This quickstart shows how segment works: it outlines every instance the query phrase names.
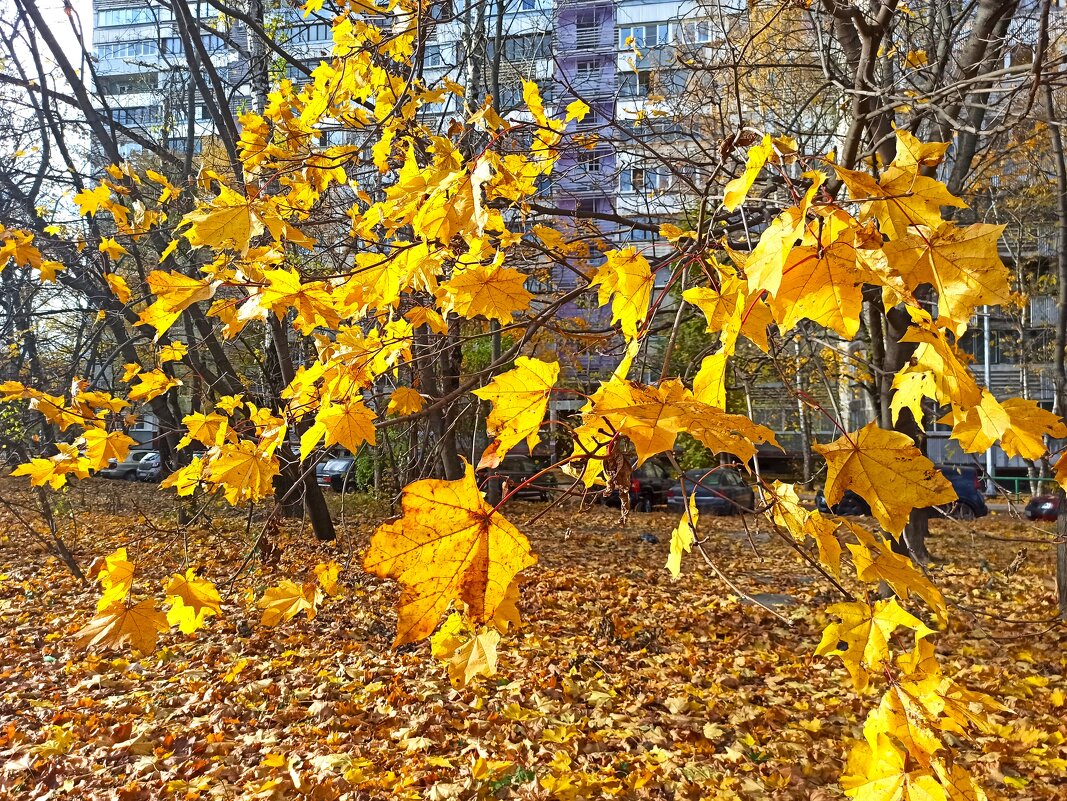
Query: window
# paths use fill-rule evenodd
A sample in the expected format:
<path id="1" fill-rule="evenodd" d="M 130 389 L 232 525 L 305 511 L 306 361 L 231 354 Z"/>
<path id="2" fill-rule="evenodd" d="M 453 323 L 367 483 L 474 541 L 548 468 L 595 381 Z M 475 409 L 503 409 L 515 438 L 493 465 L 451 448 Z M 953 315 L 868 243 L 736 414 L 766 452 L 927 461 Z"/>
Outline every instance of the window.
<path id="1" fill-rule="evenodd" d="M 101 44 L 96 49 L 97 57 L 101 59 L 116 59 L 133 58 L 158 55 L 159 49 L 156 42 L 148 40 L 141 40 L 132 42 Z"/>
<path id="2" fill-rule="evenodd" d="M 118 124 L 130 127 L 159 123 L 159 106 L 144 106 L 140 107 L 117 108 L 110 111 L 111 118 Z"/>
<path id="3" fill-rule="evenodd" d="M 521 11 L 529 11 L 536 10 L 537 6 L 537 0 L 518 0 L 516 10 Z"/>
<path id="4" fill-rule="evenodd" d="M 653 47 L 667 44 L 669 40 L 669 23 L 653 23 L 636 26 L 619 27 L 619 45 L 621 49 L 628 49 L 634 47 L 640 49 Z"/>
<path id="5" fill-rule="evenodd" d="M 635 71 L 624 72 L 621 83 L 621 93 L 622 97 L 647 97 L 651 92 L 654 86 L 653 73 L 649 70 Z"/>
<path id="6" fill-rule="evenodd" d="M 111 76 L 99 78 L 101 92 L 106 95 L 124 95 L 141 93 L 153 91 L 156 87 L 157 76 L 152 71 L 141 75 Z"/>
<path id="7" fill-rule="evenodd" d="M 322 22 L 309 25 L 291 28 L 289 41 L 292 43 L 297 43 L 320 42 L 332 39 L 332 26 L 328 23 Z"/>
<path id="8" fill-rule="evenodd" d="M 671 184 L 671 174 L 663 167 L 631 167 L 621 171 L 621 191 L 625 193 L 641 193 L 662 192 L 668 190 Z"/>
<path id="9" fill-rule="evenodd" d="M 583 150 L 578 153 L 577 158 L 577 162 L 580 167 L 588 173 L 600 173 L 602 170 L 606 154 L 602 151 L 591 150 L 593 151 Z"/>
<path id="10" fill-rule="evenodd" d="M 100 10 L 96 12 L 96 27 L 115 27 L 122 26 L 155 24 L 160 21 L 166 21 L 173 18 L 169 9 L 156 6 L 143 6 Z"/>
<path id="11" fill-rule="evenodd" d="M 576 45 L 577 49 L 596 48 L 600 46 L 600 22 L 594 17 L 586 17 L 578 20 L 576 24 Z"/>
<path id="12" fill-rule="evenodd" d="M 121 27 L 133 25 L 156 25 L 160 22 L 172 21 L 174 17 L 171 8 L 151 3 L 144 3 L 143 5 L 97 10 L 95 17 L 97 28 L 114 27 Z M 203 19 L 216 17 L 218 12 L 204 3 L 189 2 L 191 16 Z"/>
<path id="13" fill-rule="evenodd" d="M 437 44 L 427 44 L 424 50 L 424 66 L 428 68 L 439 68 L 444 66 L 444 59 L 442 54 L 441 45 Z"/>
<path id="14" fill-rule="evenodd" d="M 602 71 L 600 62 L 596 60 L 582 60 L 577 62 L 576 67 L 576 83 L 581 87 L 587 87 L 599 83 Z"/>
<path id="15" fill-rule="evenodd" d="M 178 37 L 165 37 L 160 40 L 160 52 L 164 54 L 180 55 L 184 54 L 184 41 Z M 216 34 L 202 33 L 201 38 L 205 51 L 210 54 L 224 50 L 226 46 L 224 40 Z"/>
<path id="16" fill-rule="evenodd" d="M 712 27 L 710 20 L 685 21 L 682 27 L 684 42 L 691 44 L 705 44 L 711 41 L 712 37 L 711 35 Z"/>
<path id="17" fill-rule="evenodd" d="M 507 61 L 525 61 L 552 58 L 550 36 L 545 33 L 504 37 L 502 56 Z M 489 56 L 492 60 L 495 48 L 491 42 L 489 48 Z"/>

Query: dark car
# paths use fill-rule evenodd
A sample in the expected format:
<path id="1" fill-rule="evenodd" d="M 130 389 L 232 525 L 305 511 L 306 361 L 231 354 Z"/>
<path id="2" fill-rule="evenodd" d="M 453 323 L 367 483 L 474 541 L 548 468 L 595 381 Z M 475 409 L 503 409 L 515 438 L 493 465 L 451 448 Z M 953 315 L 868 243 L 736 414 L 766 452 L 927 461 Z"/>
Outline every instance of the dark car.
<path id="1" fill-rule="evenodd" d="M 1059 498 L 1058 494 L 1046 494 L 1032 497 L 1025 509 L 1025 515 L 1029 520 L 1055 521 L 1059 513 Z"/>
<path id="2" fill-rule="evenodd" d="M 99 475 L 104 478 L 122 480 L 135 480 L 137 477 L 137 469 L 140 463 L 151 451 L 137 451 L 129 453 L 125 460 L 120 462 L 115 459 L 110 459 L 108 466 L 100 471 Z"/>
<path id="3" fill-rule="evenodd" d="M 551 473 L 540 474 L 543 468 L 530 456 L 519 454 L 506 454 L 496 468 L 484 468 L 477 472 L 478 483 L 490 503 L 499 503 L 503 496 L 505 480 L 508 493 L 521 486 L 511 497 L 516 499 L 535 500 L 547 500 L 556 486 L 556 480 Z"/>
<path id="4" fill-rule="evenodd" d="M 667 505 L 670 510 L 681 513 L 687 506 L 689 496 L 695 494 L 696 506 L 699 512 L 711 512 L 718 515 L 738 514 L 753 510 L 755 498 L 752 488 L 745 483 L 740 473 L 735 468 L 721 467 L 687 470 L 682 481 L 677 482 L 667 492 Z"/>
<path id="5" fill-rule="evenodd" d="M 943 466 L 938 469 L 949 480 L 959 499 L 942 508 L 943 514 L 954 519 L 971 520 L 988 515 L 988 510 L 982 490 L 982 483 L 980 473 L 976 468 Z M 821 488 L 816 495 L 816 505 L 820 512 L 838 515 L 871 515 L 870 506 L 865 500 L 850 490 L 845 491 L 840 501 L 831 510 L 826 501 Z"/>
<path id="6" fill-rule="evenodd" d="M 136 480 L 149 482 L 160 481 L 163 477 L 163 468 L 161 454 L 156 451 L 148 451 L 138 463 L 136 467 Z"/>
<path id="7" fill-rule="evenodd" d="M 355 458 L 350 456 L 330 458 L 316 467 L 316 475 L 317 483 L 322 487 L 330 488 L 339 493 L 361 489 L 361 485 L 357 478 L 357 464 Z"/>
<path id="8" fill-rule="evenodd" d="M 631 509 L 641 512 L 651 512 L 654 507 L 666 504 L 668 490 L 676 481 L 674 472 L 668 461 L 650 459 L 633 470 L 631 477 L 630 497 Z M 618 492 L 613 492 L 601 499 L 608 505 L 616 508 L 619 504 Z"/>

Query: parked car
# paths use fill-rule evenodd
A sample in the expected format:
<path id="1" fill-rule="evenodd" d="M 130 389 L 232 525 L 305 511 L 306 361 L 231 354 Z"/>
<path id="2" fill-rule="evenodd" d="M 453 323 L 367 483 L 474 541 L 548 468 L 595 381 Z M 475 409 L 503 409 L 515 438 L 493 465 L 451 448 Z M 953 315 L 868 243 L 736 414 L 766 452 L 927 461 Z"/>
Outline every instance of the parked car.
<path id="1" fill-rule="evenodd" d="M 1059 498 L 1058 494 L 1046 494 L 1032 497 L 1025 509 L 1025 515 L 1029 520 L 1055 521 L 1059 513 Z"/>
<path id="2" fill-rule="evenodd" d="M 148 451 L 138 463 L 136 467 L 136 477 L 138 481 L 153 482 L 162 480 L 163 476 L 163 468 L 161 454 L 157 451 Z"/>
<path id="3" fill-rule="evenodd" d="M 362 488 L 357 478 L 357 464 L 355 458 L 351 456 L 345 456 L 327 459 L 316 468 L 316 478 L 320 487 L 330 488 L 339 493 L 356 490 Z"/>
<path id="4" fill-rule="evenodd" d="M 510 489 L 526 484 L 512 496 L 517 499 L 536 500 L 548 500 L 551 491 L 556 487 L 556 481 L 551 472 L 538 476 L 542 468 L 530 457 L 522 454 L 506 454 L 496 468 L 486 468 L 477 472 L 478 482 L 490 503 L 498 503 L 502 496 L 505 479 Z M 538 477 L 534 481 L 530 481 L 534 476 Z"/>
<path id="5" fill-rule="evenodd" d="M 958 497 L 956 501 L 942 508 L 945 515 L 954 519 L 971 520 L 988 515 L 988 509 L 983 493 L 982 480 L 979 472 L 976 468 L 943 466 L 938 469 L 952 485 Z M 838 515 L 871 515 L 870 506 L 865 500 L 850 490 L 845 491 L 840 501 L 831 508 L 827 503 L 822 488 L 816 494 L 816 505 L 820 512 Z"/>
<path id="6" fill-rule="evenodd" d="M 641 512 L 651 512 L 654 507 L 666 504 L 668 490 L 676 481 L 674 472 L 669 462 L 653 458 L 634 469 L 631 477 L 630 498 L 631 509 Z M 603 499 L 604 503 L 613 507 L 619 506 L 618 492 L 613 492 Z"/>
<path id="7" fill-rule="evenodd" d="M 745 483 L 743 477 L 735 468 L 719 466 L 686 471 L 682 480 L 674 484 L 667 492 L 667 505 L 670 510 L 680 513 L 684 511 L 688 503 L 689 496 L 695 494 L 696 508 L 701 512 L 711 512 L 718 515 L 737 514 L 752 510 L 755 503 L 755 497 L 752 488 Z"/>
<path id="8" fill-rule="evenodd" d="M 114 458 L 110 459 L 107 467 L 99 471 L 99 475 L 104 478 L 122 480 L 137 480 L 137 468 L 141 461 L 152 451 L 131 451 L 124 460 L 120 462 Z"/>

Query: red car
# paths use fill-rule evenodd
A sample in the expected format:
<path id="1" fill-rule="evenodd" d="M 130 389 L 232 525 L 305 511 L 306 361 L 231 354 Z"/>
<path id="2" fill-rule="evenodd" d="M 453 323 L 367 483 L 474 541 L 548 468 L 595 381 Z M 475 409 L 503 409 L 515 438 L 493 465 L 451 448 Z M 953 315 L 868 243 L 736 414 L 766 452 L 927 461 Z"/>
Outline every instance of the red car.
<path id="1" fill-rule="evenodd" d="M 1025 511 L 1026 517 L 1031 520 L 1054 521 L 1057 519 L 1059 512 L 1059 494 L 1047 494 L 1033 497 L 1026 506 Z"/>

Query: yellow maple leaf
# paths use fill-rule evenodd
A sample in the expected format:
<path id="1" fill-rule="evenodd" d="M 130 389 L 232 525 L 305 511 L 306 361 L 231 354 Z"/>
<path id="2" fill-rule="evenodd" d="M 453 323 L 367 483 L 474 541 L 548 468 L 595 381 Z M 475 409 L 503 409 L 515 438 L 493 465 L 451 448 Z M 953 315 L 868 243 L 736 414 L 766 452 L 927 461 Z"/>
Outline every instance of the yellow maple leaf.
<path id="1" fill-rule="evenodd" d="M 539 430 L 544 418 L 552 391 L 559 374 L 559 364 L 521 356 L 515 359 L 515 368 L 497 376 L 488 384 L 472 393 L 478 397 L 493 404 L 486 421 L 488 433 L 496 439 L 487 447 L 479 463 L 478 468 L 498 466 L 503 456 L 524 439 L 531 450 L 540 442 Z"/>
<path id="2" fill-rule="evenodd" d="M 188 346 L 182 342 L 173 342 L 161 347 L 157 357 L 159 365 L 172 361 L 181 361 L 188 353 Z"/>
<path id="3" fill-rule="evenodd" d="M 895 630 L 901 627 L 913 630 L 917 641 L 934 633 L 924 623 L 901 608 L 895 599 L 877 600 L 874 606 L 859 602 L 837 603 L 826 610 L 841 621 L 828 625 L 816 650 L 817 655 L 840 655 L 858 691 L 865 689 L 868 683 L 870 673 L 879 670 L 889 662 L 889 639 Z"/>
<path id="4" fill-rule="evenodd" d="M 496 674 L 497 658 L 496 648 L 501 636 L 496 630 L 489 629 L 471 638 L 457 648 L 449 662 L 448 669 L 450 680 L 454 686 L 467 686 L 477 675 L 490 677 Z"/>
<path id="5" fill-rule="evenodd" d="M 106 467 L 111 459 L 121 463 L 127 456 L 131 447 L 137 444 L 135 440 L 120 431 L 113 431 L 109 432 L 102 428 L 91 428 L 86 430 L 82 436 L 85 444 L 85 455 L 91 468 L 95 470 L 100 470 Z"/>
<path id="6" fill-rule="evenodd" d="M 146 655 L 155 650 L 159 633 L 169 629 L 166 617 L 156 606 L 155 601 L 148 599 L 131 606 L 119 602 L 100 612 L 75 634 L 75 642 L 79 647 L 88 648 L 99 646 L 106 648 L 117 648 L 126 643 Z"/>
<path id="7" fill-rule="evenodd" d="M 1011 421 L 1011 428 L 1001 436 L 1002 448 L 1009 457 L 1020 456 L 1025 459 L 1037 460 L 1046 453 L 1044 437 L 1061 438 L 1067 437 L 1067 427 L 1061 417 L 1047 410 L 1040 408 L 1036 401 L 1019 398 L 1011 398 L 1001 404 Z"/>
<path id="8" fill-rule="evenodd" d="M 850 752 L 846 771 L 840 780 L 846 795 L 856 801 L 949 801 L 949 797 L 933 773 L 920 767 L 909 769 L 906 758 L 907 754 L 896 746 L 888 734 L 882 733 L 877 736 L 875 749 L 867 741 L 859 741 Z"/>
<path id="9" fill-rule="evenodd" d="M 226 499 L 234 506 L 245 500 L 256 501 L 273 494 L 273 479 L 279 471 L 277 459 L 264 454 L 254 441 L 244 440 L 237 443 L 228 443 L 213 449 L 214 455 L 206 466 L 204 478 L 212 485 L 222 487 Z"/>
<path id="10" fill-rule="evenodd" d="M 743 174 L 727 183 L 724 192 L 723 206 L 728 212 L 733 212 L 743 203 L 762 169 L 773 154 L 773 144 L 770 136 L 765 134 L 760 143 L 750 148 L 747 155 L 747 163 Z"/>
<path id="11" fill-rule="evenodd" d="M 93 188 L 80 191 L 74 197 L 74 201 L 78 206 L 80 214 L 84 216 L 93 216 L 99 211 L 100 207 L 109 201 L 111 193 L 111 188 L 103 183 Z"/>
<path id="12" fill-rule="evenodd" d="M 148 285 L 158 299 L 140 314 L 138 325 L 150 325 L 157 330 L 157 338 L 170 328 L 184 310 L 194 303 L 210 299 L 213 295 L 218 282 L 212 282 L 206 279 L 194 279 L 175 272 L 152 271 L 147 278 Z"/>
<path id="13" fill-rule="evenodd" d="M 98 246 L 99 252 L 106 254 L 111 260 L 118 260 L 122 255 L 127 255 L 129 251 L 114 239 L 105 237 L 101 241 Z"/>
<path id="14" fill-rule="evenodd" d="M 426 637 L 436 627 L 450 601 L 466 602 L 471 618 L 477 622 L 491 621 L 516 573 L 536 563 L 525 536 L 487 503 L 479 492 L 472 466 L 468 465 L 464 477 L 454 481 L 427 479 L 410 484 L 404 489 L 401 501 L 402 515 L 397 521 L 382 524 L 375 532 L 364 560 L 365 569 L 381 577 L 396 579 L 404 586 L 398 606 L 399 620 L 395 646 Z"/>
<path id="15" fill-rule="evenodd" d="M 447 303 L 454 312 L 469 319 L 483 317 L 505 324 L 510 324 L 515 313 L 526 310 L 533 296 L 525 287 L 527 276 L 514 268 L 480 264 L 458 271 L 452 279 L 441 284 L 437 291 L 438 298 Z"/>
<path id="16" fill-rule="evenodd" d="M 132 386 L 128 394 L 129 400 L 146 402 L 158 397 L 173 388 L 183 384 L 179 379 L 167 375 L 161 370 L 157 369 L 146 373 L 144 372 L 138 374 L 138 383 Z"/>
<path id="17" fill-rule="evenodd" d="M 259 289 L 242 305 L 239 315 L 239 319 L 250 319 L 263 316 L 267 311 L 272 311 L 280 320 L 291 310 L 296 309 L 294 324 L 304 335 L 308 335 L 318 327 L 337 328 L 341 320 L 333 305 L 333 299 L 324 282 L 318 281 L 302 283 L 299 273 L 294 270 L 263 270 L 263 279 L 267 284 Z"/>
<path id="18" fill-rule="evenodd" d="M 401 386 L 396 388 L 391 395 L 387 409 L 387 413 L 399 416 L 404 416 L 418 413 L 425 406 L 425 400 L 421 394 L 413 388 Z"/>
<path id="19" fill-rule="evenodd" d="M 831 507 L 840 501 L 846 489 L 850 489 L 868 501 L 875 519 L 891 534 L 900 535 L 912 510 L 951 502 L 958 498 L 951 484 L 918 449 L 910 438 L 901 433 L 882 429 L 872 422 L 858 431 L 846 434 L 829 444 L 813 446 L 827 461 L 826 500 Z"/>
<path id="20" fill-rule="evenodd" d="M 945 746 L 936 732 L 937 721 L 900 685 L 888 688 L 877 709 L 869 714 L 864 726 L 864 734 L 873 752 L 877 745 L 879 736 L 889 735 L 904 747 L 909 755 L 925 768 L 930 769 L 932 757 Z"/>
<path id="21" fill-rule="evenodd" d="M 185 227 L 184 237 L 195 247 L 209 246 L 217 250 L 229 248 L 243 254 L 247 253 L 251 238 L 263 232 L 265 223 L 254 210 L 254 205 L 244 196 L 220 183 L 218 195 L 209 203 L 185 215 L 179 227 Z"/>
<path id="22" fill-rule="evenodd" d="M 316 616 L 317 608 L 323 599 L 322 592 L 315 583 L 298 584 L 288 579 L 283 579 L 278 585 L 267 589 L 257 605 L 263 612 L 261 619 L 261 625 L 272 627 L 293 618 L 302 611 L 306 611 L 309 620 Z"/>
<path id="23" fill-rule="evenodd" d="M 941 215 L 941 208 L 947 206 L 966 208 L 966 204 L 948 191 L 944 184 L 919 172 L 919 166 L 893 163 L 883 172 L 877 182 L 868 174 L 834 166 L 835 171 L 848 188 L 852 199 L 863 202 L 863 218 L 874 216 L 878 220 L 882 233 L 894 239 L 906 237 L 915 226 L 939 227 L 944 221 Z"/>
<path id="24" fill-rule="evenodd" d="M 319 563 L 315 566 L 314 571 L 317 580 L 322 591 L 328 596 L 332 597 L 338 595 L 341 591 L 338 581 L 340 570 L 340 565 L 335 561 L 332 560 L 326 563 Z"/>
<path id="25" fill-rule="evenodd" d="M 666 564 L 668 571 L 676 578 L 680 576 L 681 561 L 683 553 L 689 553 L 695 540 L 695 529 L 699 519 L 699 514 L 696 504 L 696 494 L 694 491 L 689 500 L 687 509 L 682 515 L 671 535 L 670 550 Z"/>
<path id="26" fill-rule="evenodd" d="M 127 283 L 123 277 L 114 273 L 106 273 L 104 277 L 108 285 L 114 294 L 122 304 L 128 303 L 132 294 L 130 289 Z"/>
<path id="27" fill-rule="evenodd" d="M 618 250 L 610 250 L 605 253 L 605 261 L 598 269 L 589 287 L 598 286 L 598 298 L 600 305 L 606 305 L 610 300 L 612 308 L 612 322 L 618 322 L 625 337 L 632 339 L 636 337 L 639 326 L 643 324 L 648 314 L 654 281 L 654 276 L 647 260 L 634 246 Z"/>
<path id="28" fill-rule="evenodd" d="M 801 506 L 800 499 L 794 484 L 787 485 L 775 480 L 770 487 L 773 503 L 770 508 L 771 518 L 775 524 L 787 530 L 797 543 L 802 545 L 808 537 L 814 539 L 818 548 L 820 562 L 835 576 L 840 576 L 840 559 L 842 552 L 841 544 L 836 535 L 838 524 L 826 518 L 817 510 L 809 510 Z"/>
<path id="29" fill-rule="evenodd" d="M 939 620 L 947 620 L 947 608 L 942 594 L 908 557 L 894 552 L 886 542 L 850 521 L 845 521 L 845 525 L 856 537 L 859 543 L 846 545 L 852 555 L 857 577 L 863 581 L 875 584 L 885 581 L 901 599 L 908 600 L 913 593 L 923 599 Z"/>
<path id="30" fill-rule="evenodd" d="M 229 429 L 229 420 L 224 416 L 213 412 L 206 414 L 198 412 L 185 416 L 181 421 L 186 428 L 186 432 L 176 447 L 181 449 L 196 441 L 209 447 L 223 444 L 220 440 L 232 437 L 232 433 Z"/>
<path id="31" fill-rule="evenodd" d="M 177 625 L 183 634 L 190 634 L 200 628 L 208 617 L 221 614 L 221 597 L 213 583 L 197 576 L 191 567 L 184 575 L 177 573 L 172 575 L 165 585 L 166 600 L 171 604 L 166 616 L 169 626 Z"/>
<path id="32" fill-rule="evenodd" d="M 928 283 L 937 291 L 939 314 L 959 326 L 966 326 L 979 305 L 1006 305 L 1012 303 L 1011 274 L 999 256 L 999 241 L 1006 226 L 980 223 L 961 228 L 949 221 L 935 229 L 921 227 L 914 233 L 886 243 L 883 248 L 890 266 L 900 274 L 911 290 Z"/>

